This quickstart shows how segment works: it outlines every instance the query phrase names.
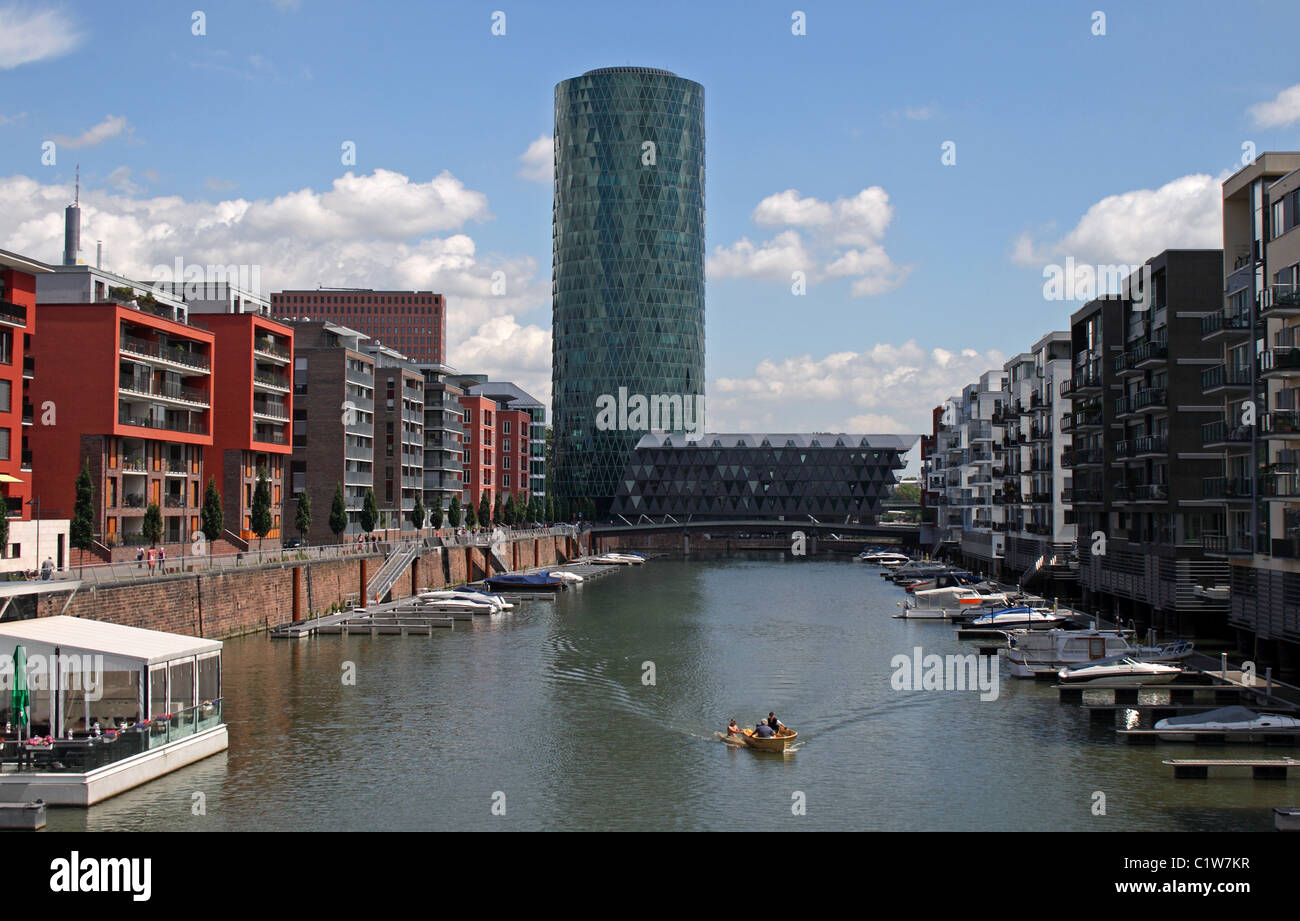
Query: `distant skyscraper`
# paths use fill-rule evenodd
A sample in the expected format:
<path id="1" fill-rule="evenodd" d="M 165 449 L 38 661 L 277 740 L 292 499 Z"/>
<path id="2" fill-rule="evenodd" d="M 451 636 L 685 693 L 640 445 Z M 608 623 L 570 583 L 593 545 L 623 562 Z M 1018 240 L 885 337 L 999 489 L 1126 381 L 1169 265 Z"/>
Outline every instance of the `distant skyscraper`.
<path id="1" fill-rule="evenodd" d="M 603 514 L 615 494 L 617 481 L 638 441 L 649 431 L 701 431 L 704 384 L 704 146 L 703 86 L 663 70 L 637 66 L 597 69 L 557 84 L 555 92 L 555 158 L 553 240 L 553 487 L 561 498 L 591 497 Z"/>

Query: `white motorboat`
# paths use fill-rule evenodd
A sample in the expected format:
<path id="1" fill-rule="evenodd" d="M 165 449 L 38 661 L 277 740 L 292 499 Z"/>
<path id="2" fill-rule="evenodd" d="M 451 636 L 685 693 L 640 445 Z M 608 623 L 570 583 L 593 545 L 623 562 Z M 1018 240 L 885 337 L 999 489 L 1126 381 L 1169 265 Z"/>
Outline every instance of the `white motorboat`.
<path id="1" fill-rule="evenodd" d="M 488 615 L 499 613 L 494 606 L 486 602 L 476 602 L 459 599 L 446 599 L 435 601 L 423 601 L 419 603 L 418 609 L 421 614 L 460 615 Z"/>
<path id="2" fill-rule="evenodd" d="M 1019 605 L 992 611 L 967 622 L 969 627 L 980 629 L 1045 629 L 1058 626 L 1068 621 L 1069 616 L 1055 611 L 1051 608 Z"/>
<path id="3" fill-rule="evenodd" d="M 597 557 L 592 558 L 589 562 L 600 564 L 635 565 L 646 563 L 646 558 L 637 554 L 629 554 L 610 552 Z"/>
<path id="4" fill-rule="evenodd" d="M 1277 714 L 1259 713 L 1242 706 L 1230 706 L 1202 713 L 1162 719 L 1156 722 L 1153 728 L 1161 732 L 1160 738 L 1165 741 L 1194 741 L 1196 737 L 1190 733 L 1194 731 L 1222 731 L 1226 733 L 1260 733 L 1265 735 L 1289 731 L 1300 732 L 1300 718 Z"/>
<path id="5" fill-rule="evenodd" d="M 940 562 L 928 561 L 908 560 L 907 562 L 891 567 L 886 567 L 884 571 L 880 573 L 881 577 L 896 582 L 917 578 L 924 580 L 930 579 L 939 574 L 951 571 L 952 567 Z"/>
<path id="6" fill-rule="evenodd" d="M 909 562 L 910 558 L 905 554 L 892 551 L 864 551 L 854 559 L 861 562 L 866 562 L 888 567 L 898 566 Z"/>
<path id="7" fill-rule="evenodd" d="M 942 588 L 915 591 L 906 603 L 899 603 L 904 610 L 894 617 L 906 619 L 949 619 L 968 616 L 974 612 L 992 608 L 1004 608 L 1013 603 L 1006 593 L 992 590 L 985 586 L 950 586 Z"/>
<path id="8" fill-rule="evenodd" d="M 583 577 L 575 573 L 562 570 L 548 572 L 548 575 L 570 584 L 580 584 L 584 581 Z"/>
<path id="9" fill-rule="evenodd" d="M 514 605 L 498 595 L 489 593 L 450 589 L 429 591 L 423 592 L 417 598 L 423 604 L 429 604 L 453 602 L 457 601 L 480 605 L 487 604 L 493 609 L 489 613 L 498 613 L 513 610 Z"/>
<path id="10" fill-rule="evenodd" d="M 1185 641 L 1177 641 L 1156 646 L 1138 646 L 1133 644 L 1131 631 L 1093 629 L 1072 631 L 1058 628 L 1030 631 L 1009 635 L 1007 647 L 1002 650 L 1010 674 L 1016 678 L 1056 678 L 1062 668 L 1082 665 L 1126 655 L 1145 661 L 1170 662 L 1187 658 L 1193 651 L 1193 643 Z"/>
<path id="11" fill-rule="evenodd" d="M 1157 685 L 1170 683 L 1183 672 L 1181 667 L 1154 662 L 1146 662 L 1127 655 L 1109 659 L 1101 659 L 1083 666 L 1061 668 L 1058 673 L 1059 684 L 1095 687 L 1121 687 Z"/>

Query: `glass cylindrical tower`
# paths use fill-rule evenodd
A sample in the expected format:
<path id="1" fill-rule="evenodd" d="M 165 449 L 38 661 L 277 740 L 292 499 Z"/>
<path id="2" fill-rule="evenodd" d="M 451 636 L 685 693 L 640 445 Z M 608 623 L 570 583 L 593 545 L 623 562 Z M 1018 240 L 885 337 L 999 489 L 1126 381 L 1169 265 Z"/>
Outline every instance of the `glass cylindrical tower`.
<path id="1" fill-rule="evenodd" d="M 638 396 L 663 408 L 676 396 L 692 412 L 702 410 L 704 389 L 704 143 L 703 86 L 660 69 L 611 66 L 558 83 L 555 90 L 553 246 L 553 424 L 552 485 L 559 498 L 591 498 L 602 515 L 615 494 L 616 483 L 638 440 L 649 432 L 703 430 L 703 420 L 685 419 L 669 410 L 644 419 L 637 413 Z"/>

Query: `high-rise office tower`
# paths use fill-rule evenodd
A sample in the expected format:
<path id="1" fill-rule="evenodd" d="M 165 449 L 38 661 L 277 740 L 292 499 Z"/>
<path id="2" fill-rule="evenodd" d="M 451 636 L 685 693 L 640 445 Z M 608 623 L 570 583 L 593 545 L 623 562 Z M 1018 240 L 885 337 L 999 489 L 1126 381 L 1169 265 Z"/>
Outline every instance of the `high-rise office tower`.
<path id="1" fill-rule="evenodd" d="M 704 354 L 704 148 L 703 87 L 661 69 L 611 66 L 558 83 L 555 90 L 555 157 L 553 235 L 553 487 L 560 498 L 591 498 L 603 514 L 614 496 L 617 480 L 640 438 L 651 431 L 703 432 Z"/>

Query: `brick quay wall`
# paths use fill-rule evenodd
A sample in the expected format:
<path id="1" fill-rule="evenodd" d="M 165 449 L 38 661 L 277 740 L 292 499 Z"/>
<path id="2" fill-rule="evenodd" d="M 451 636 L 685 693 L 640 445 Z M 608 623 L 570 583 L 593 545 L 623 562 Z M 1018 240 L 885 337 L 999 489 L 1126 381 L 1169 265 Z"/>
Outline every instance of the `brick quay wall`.
<path id="1" fill-rule="evenodd" d="M 38 616 L 62 614 L 169 632 L 220 639 L 262 631 L 294 621 L 295 581 L 298 587 L 298 618 L 320 615 L 335 606 L 357 602 L 363 591 L 362 564 L 371 578 L 383 563 L 383 555 L 375 554 L 328 560 L 289 562 L 210 571 L 198 571 L 115 585 L 84 585 L 76 591 L 51 592 L 40 598 Z M 453 586 L 480 579 L 488 574 L 487 551 L 474 547 L 440 547 L 421 554 L 394 585 L 390 596 L 396 601 L 426 589 Z M 513 539 L 501 551 L 513 570 L 566 563 L 581 554 L 579 538 L 555 537 Z"/>

